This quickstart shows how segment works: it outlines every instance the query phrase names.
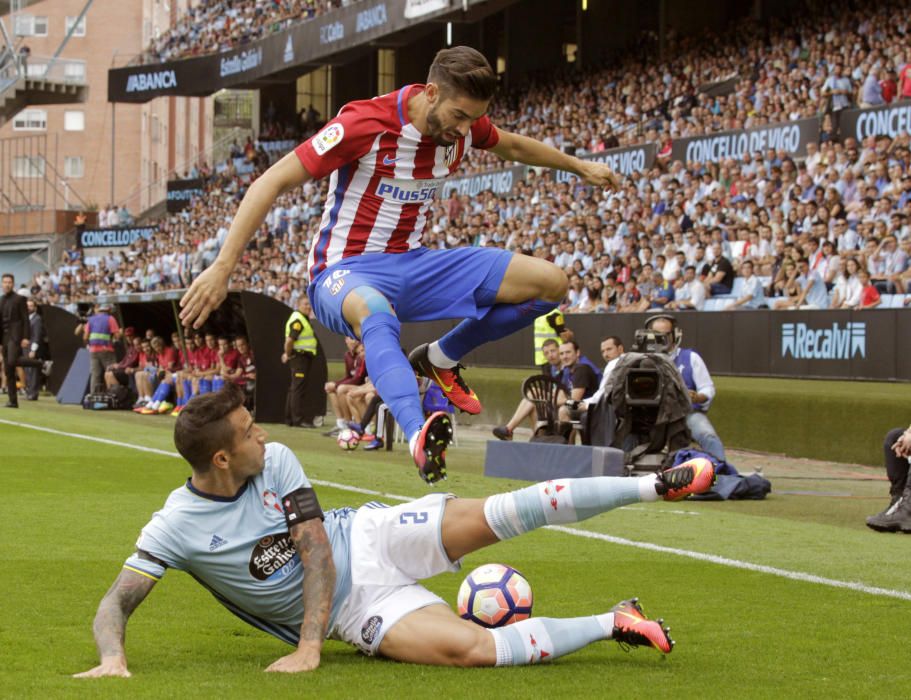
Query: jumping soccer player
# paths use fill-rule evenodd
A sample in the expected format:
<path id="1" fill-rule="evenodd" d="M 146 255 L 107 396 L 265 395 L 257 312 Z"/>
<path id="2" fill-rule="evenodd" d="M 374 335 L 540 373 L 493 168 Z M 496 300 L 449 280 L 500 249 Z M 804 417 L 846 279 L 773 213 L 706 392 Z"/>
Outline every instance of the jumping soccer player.
<path id="1" fill-rule="evenodd" d="M 460 558 L 481 548 L 548 524 L 576 522 L 627 504 L 664 498 L 670 500 L 707 490 L 715 479 L 710 461 L 698 458 L 666 471 L 637 478 L 607 477 L 553 480 L 484 499 L 461 499 L 449 494 L 432 494 L 394 508 L 375 503 L 323 512 L 301 465 L 287 446 L 266 442 L 266 435 L 243 406 L 244 393 L 231 383 L 223 391 L 194 398 L 178 416 L 174 436 L 176 447 L 192 468 L 192 476 L 171 495 L 142 531 L 136 548 L 100 604 L 92 627 L 102 663 L 78 677 L 129 676 L 124 646 L 127 619 L 169 568 L 187 571 L 240 619 L 298 648 L 267 667 L 269 671 L 296 672 L 318 667 L 323 641 L 327 637 L 353 644 L 365 653 L 413 663 L 460 666 L 524 665 L 553 659 L 605 638 L 629 645 L 648 645 L 668 654 L 674 645 L 661 621 L 647 620 L 635 599 L 623 601 L 604 614 L 565 619 L 535 617 L 498 629 L 487 629 L 458 617 L 444 601 L 416 582 L 460 567 Z"/>
<path id="2" fill-rule="evenodd" d="M 309 256 L 309 297 L 318 320 L 337 333 L 363 340 L 368 373 L 406 435 L 420 475 L 430 484 L 445 476 L 445 453 L 452 431 L 447 413 L 437 412 L 425 421 L 413 371 L 437 381 L 455 407 L 475 415 L 482 410 L 477 396 L 460 377 L 458 360 L 479 345 L 510 335 L 556 307 L 567 291 L 565 272 L 545 260 L 492 248 L 427 249 L 420 245 L 429 212 L 444 178 L 457 170 L 468 146 L 490 150 L 502 159 L 573 172 L 595 186 L 617 186 L 616 178 L 608 166 L 575 158 L 531 138 L 498 130 L 486 115 L 498 78 L 482 54 L 464 45 L 440 51 L 431 65 L 426 85 L 410 85 L 378 98 L 349 103 L 319 132 L 276 163 L 248 189 L 216 261 L 196 279 L 182 299 L 181 322 L 199 327 L 226 296 L 229 277 L 245 248 L 278 196 L 310 180 L 330 175 L 329 191 L 318 236 L 312 243 Z M 400 350 L 400 322 L 452 318 L 466 319 L 437 342 L 417 347 L 407 359 Z"/>

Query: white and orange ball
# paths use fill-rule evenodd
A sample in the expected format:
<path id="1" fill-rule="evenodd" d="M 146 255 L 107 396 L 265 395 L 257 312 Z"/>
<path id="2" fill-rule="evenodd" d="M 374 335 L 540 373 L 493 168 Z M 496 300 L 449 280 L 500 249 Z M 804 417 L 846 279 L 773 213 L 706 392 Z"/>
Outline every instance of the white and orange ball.
<path id="1" fill-rule="evenodd" d="M 490 563 L 478 567 L 465 578 L 460 587 L 457 602 L 458 612 L 461 617 L 488 628 L 500 627 L 529 618 L 532 613 L 533 596 L 530 584 L 522 574 L 511 567 L 502 564 Z"/>
<path id="2" fill-rule="evenodd" d="M 343 450 L 349 451 L 356 449 L 360 441 L 360 437 L 357 432 L 350 429 L 344 429 L 339 432 L 337 438 L 337 445 Z"/>

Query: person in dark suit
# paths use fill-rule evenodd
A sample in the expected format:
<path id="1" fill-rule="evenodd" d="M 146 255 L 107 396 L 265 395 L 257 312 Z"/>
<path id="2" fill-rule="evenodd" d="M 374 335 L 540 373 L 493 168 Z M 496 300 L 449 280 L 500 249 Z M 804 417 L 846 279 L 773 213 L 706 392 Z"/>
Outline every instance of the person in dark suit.
<path id="1" fill-rule="evenodd" d="M 27 359 L 20 359 L 19 364 L 26 365 L 26 398 L 31 401 L 37 400 L 42 382 L 42 367 L 47 357 L 47 346 L 43 324 L 43 320 L 36 302 L 32 299 L 27 299 L 27 306 L 30 329 L 30 345 Z"/>
<path id="2" fill-rule="evenodd" d="M 2 326 L 2 345 L 0 345 L 7 385 L 8 401 L 4 406 L 8 408 L 18 408 L 16 370 L 22 350 L 27 350 L 30 345 L 30 329 L 26 299 L 15 292 L 14 287 L 15 280 L 13 274 L 5 273 L 2 277 L 2 296 L 0 296 L 0 326 Z"/>

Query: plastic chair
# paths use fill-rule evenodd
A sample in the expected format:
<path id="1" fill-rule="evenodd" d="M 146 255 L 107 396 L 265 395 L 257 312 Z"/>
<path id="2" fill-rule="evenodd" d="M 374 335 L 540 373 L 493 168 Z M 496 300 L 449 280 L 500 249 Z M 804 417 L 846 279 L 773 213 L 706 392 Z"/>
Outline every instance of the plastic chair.
<path id="1" fill-rule="evenodd" d="M 529 377 L 523 382 L 522 389 L 523 396 L 534 405 L 536 416 L 536 421 L 533 434 L 537 435 L 542 431 L 550 435 L 556 435 L 558 431 L 557 401 L 559 393 L 562 389 L 562 385 L 553 378 L 542 374 Z"/>

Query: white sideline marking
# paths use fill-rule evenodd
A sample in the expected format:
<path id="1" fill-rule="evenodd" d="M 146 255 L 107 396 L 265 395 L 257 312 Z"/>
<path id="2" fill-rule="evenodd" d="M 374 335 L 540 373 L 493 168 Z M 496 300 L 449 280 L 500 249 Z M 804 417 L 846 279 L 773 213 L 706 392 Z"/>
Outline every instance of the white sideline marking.
<path id="1" fill-rule="evenodd" d="M 639 511 L 645 512 L 649 511 L 653 514 L 671 514 L 678 515 L 699 516 L 703 514 L 699 512 L 673 509 L 664 509 L 656 511 L 651 509 L 638 506 L 621 506 L 616 510 Z"/>
<path id="2" fill-rule="evenodd" d="M 664 546 L 647 542 L 636 541 L 596 532 L 561 526 L 545 526 L 549 529 L 578 536 L 605 541 L 610 543 L 662 553 L 676 555 L 729 567 L 768 574 L 793 580 L 852 590 L 872 595 L 890 597 L 911 601 L 911 593 L 904 591 L 866 585 L 859 582 L 842 581 L 797 571 L 793 571 L 729 558 L 721 556 Z"/>
<path id="3" fill-rule="evenodd" d="M 591 531 L 562 526 L 552 525 L 544 528 L 557 532 L 660 553 L 684 557 L 728 567 L 757 572 L 793 580 L 855 591 L 871 595 L 911 601 L 911 592 L 866 585 L 859 582 L 842 581 L 797 571 L 793 571 L 710 554 L 664 546 L 647 542 L 642 542 Z M 0 423 L 22 428 L 26 428 L 58 435 L 167 456 L 181 458 L 177 452 L 142 446 L 76 433 L 67 432 L 36 425 L 0 419 Z M 358 493 L 406 502 L 414 498 L 334 482 L 312 479 L 312 484 Z"/>

